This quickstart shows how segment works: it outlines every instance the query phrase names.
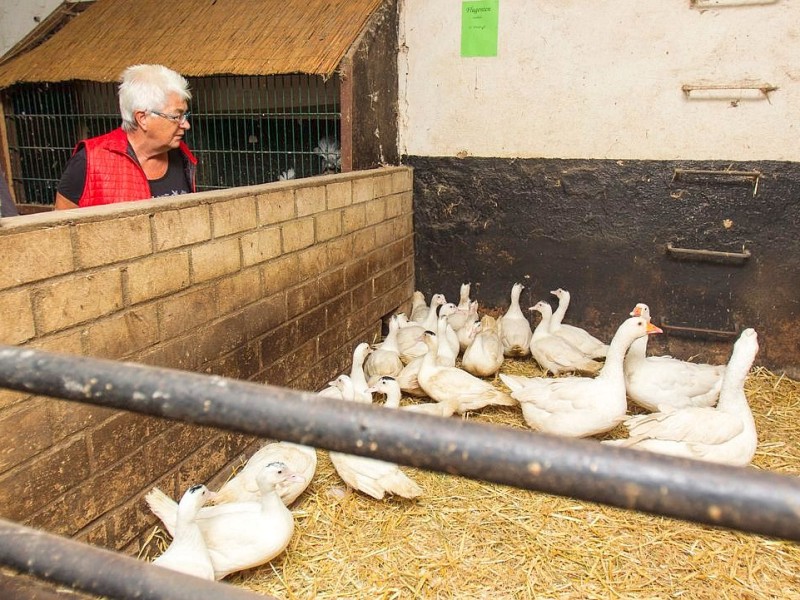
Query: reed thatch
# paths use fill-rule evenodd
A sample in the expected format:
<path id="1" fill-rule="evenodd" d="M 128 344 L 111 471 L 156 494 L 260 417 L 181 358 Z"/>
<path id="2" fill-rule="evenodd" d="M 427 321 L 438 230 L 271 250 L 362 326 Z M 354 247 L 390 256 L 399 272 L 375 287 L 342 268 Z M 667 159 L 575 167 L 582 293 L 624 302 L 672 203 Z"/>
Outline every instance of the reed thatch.
<path id="1" fill-rule="evenodd" d="M 389 499 L 378 501 L 347 489 L 334 471 L 325 451 L 320 449 L 318 469 L 311 485 L 292 507 L 296 520 L 296 531 L 287 551 L 267 565 L 228 577 L 231 584 L 283 599 L 390 598 L 484 599 L 606 599 L 610 598 L 715 600 L 723 598 L 756 600 L 800 598 L 800 545 L 571 499 L 410 468 L 405 469 L 426 491 L 416 500 Z M 800 474 L 800 426 L 796 415 L 800 406 L 800 383 L 757 367 L 747 379 L 746 390 L 759 430 L 759 446 L 752 467 L 788 474 Z M 491 407 L 466 416 L 472 420 L 525 428 L 519 408 Z M 531 361 L 507 361 L 502 372 L 531 376 L 543 374 Z M 609 434 L 610 438 L 626 434 L 622 426 Z M 144 554 L 159 554 L 154 546 Z M 404 397 L 403 404 L 416 401 Z"/>
<path id="2" fill-rule="evenodd" d="M 115 82 L 126 66 L 139 63 L 161 63 L 187 76 L 197 77 L 223 74 L 240 75 L 265 75 L 299 73 L 328 76 L 333 74 L 375 10 L 380 6 L 382 0 L 177 0 L 167 3 L 156 0 L 95 0 L 97 1 L 41 45 L 0 67 L 0 89 L 21 82 L 56 82 L 74 80 Z"/>

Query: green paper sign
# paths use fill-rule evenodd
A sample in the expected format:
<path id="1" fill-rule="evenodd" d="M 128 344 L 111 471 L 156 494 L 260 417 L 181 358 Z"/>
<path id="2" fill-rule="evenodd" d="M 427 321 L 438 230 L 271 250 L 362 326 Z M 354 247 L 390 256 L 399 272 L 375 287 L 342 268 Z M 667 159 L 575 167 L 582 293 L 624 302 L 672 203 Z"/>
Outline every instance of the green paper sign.
<path id="1" fill-rule="evenodd" d="M 484 57 L 497 56 L 498 24 L 499 0 L 464 0 L 462 7 L 461 57 Z"/>

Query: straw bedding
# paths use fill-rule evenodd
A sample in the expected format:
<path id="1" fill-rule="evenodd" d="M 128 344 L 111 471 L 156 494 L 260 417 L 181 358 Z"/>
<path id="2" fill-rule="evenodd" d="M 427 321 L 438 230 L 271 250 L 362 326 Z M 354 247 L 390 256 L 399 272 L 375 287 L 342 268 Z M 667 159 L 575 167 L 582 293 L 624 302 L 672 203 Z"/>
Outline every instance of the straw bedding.
<path id="1" fill-rule="evenodd" d="M 619 598 L 766 599 L 800 598 L 800 545 L 539 493 L 408 468 L 404 468 L 426 491 L 418 500 L 389 499 L 380 502 L 346 488 L 333 469 L 325 450 L 319 450 L 319 464 L 314 480 L 292 508 L 296 519 L 295 535 L 285 553 L 265 566 L 228 577 L 228 583 L 282 599 L 371 598 L 557 598 L 574 599 Z M 759 431 L 759 447 L 752 466 L 788 474 L 800 473 L 797 411 L 800 404 L 800 383 L 756 367 L 748 378 L 746 388 Z M 465 416 L 472 420 L 525 428 L 519 409 L 492 407 Z M 531 361 L 508 361 L 502 371 L 532 376 L 541 374 Z M 609 435 L 624 436 L 622 426 Z"/>

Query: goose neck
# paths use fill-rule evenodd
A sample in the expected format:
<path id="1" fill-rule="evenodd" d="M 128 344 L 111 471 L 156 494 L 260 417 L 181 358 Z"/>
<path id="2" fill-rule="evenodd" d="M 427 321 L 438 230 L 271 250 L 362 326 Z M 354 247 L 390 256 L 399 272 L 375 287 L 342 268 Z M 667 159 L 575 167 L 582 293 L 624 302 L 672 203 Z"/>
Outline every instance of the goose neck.
<path id="1" fill-rule="evenodd" d="M 609 345 L 604 364 L 597 377 L 606 379 L 612 377 L 624 377 L 623 368 L 625 354 L 629 347 L 627 342 L 616 335 Z"/>

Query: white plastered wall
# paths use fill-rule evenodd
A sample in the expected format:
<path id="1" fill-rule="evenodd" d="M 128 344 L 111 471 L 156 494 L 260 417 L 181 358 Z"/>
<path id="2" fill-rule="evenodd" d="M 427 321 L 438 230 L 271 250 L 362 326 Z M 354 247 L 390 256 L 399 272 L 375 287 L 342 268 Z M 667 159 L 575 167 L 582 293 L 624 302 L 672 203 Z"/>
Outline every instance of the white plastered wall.
<path id="1" fill-rule="evenodd" d="M 399 142 L 402 155 L 681 160 L 800 160 L 800 2 L 789 0 L 749 0 L 763 4 L 748 4 L 741 0 L 697 0 L 710 8 L 700 9 L 689 0 L 500 0 L 497 58 L 464 58 L 460 57 L 461 0 L 400 0 L 399 100 L 400 104 Z M 732 85 L 733 89 L 714 92 L 682 92 L 684 84 Z M 767 84 L 779 88 L 767 95 L 740 86 Z"/>
<path id="2" fill-rule="evenodd" d="M 64 0 L 0 0 L 0 56 L 4 55 L 6 52 L 30 32 L 56 8 L 62 4 Z"/>

